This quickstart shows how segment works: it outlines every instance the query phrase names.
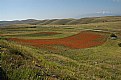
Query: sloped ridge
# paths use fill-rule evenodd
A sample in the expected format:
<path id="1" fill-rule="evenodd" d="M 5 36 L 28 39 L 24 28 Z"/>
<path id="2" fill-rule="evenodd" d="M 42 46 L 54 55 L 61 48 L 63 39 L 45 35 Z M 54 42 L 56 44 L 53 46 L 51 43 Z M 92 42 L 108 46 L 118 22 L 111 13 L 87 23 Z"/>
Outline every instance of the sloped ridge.
<path id="1" fill-rule="evenodd" d="M 51 19 L 53 20 L 48 20 L 42 23 L 44 25 L 50 24 L 51 23 L 59 19 Z"/>
<path id="2" fill-rule="evenodd" d="M 71 19 L 61 19 L 54 21 L 49 24 L 58 25 L 64 25 L 73 20 Z"/>
<path id="3" fill-rule="evenodd" d="M 121 16 L 108 16 L 104 17 L 92 17 L 88 18 L 74 19 L 58 19 L 44 20 L 37 20 L 31 19 L 19 21 L 0 21 L 0 26 L 8 25 L 13 24 L 24 24 L 39 25 L 73 25 L 84 24 L 95 23 L 110 22 L 114 22 L 121 21 Z"/>

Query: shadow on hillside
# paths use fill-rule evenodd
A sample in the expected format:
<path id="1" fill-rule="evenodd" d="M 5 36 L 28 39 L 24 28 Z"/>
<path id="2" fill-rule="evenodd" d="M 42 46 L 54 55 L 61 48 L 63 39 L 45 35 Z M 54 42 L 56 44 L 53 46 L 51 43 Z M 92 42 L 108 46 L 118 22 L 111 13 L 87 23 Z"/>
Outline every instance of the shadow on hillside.
<path id="1" fill-rule="evenodd" d="M 8 78 L 6 74 L 0 66 L 0 80 L 8 80 Z"/>

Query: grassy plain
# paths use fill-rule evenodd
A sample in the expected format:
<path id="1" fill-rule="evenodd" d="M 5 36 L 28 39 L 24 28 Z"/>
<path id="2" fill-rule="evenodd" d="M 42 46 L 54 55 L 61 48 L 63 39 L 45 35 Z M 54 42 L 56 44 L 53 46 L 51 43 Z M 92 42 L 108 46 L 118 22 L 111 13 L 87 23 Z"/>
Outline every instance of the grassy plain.
<path id="1" fill-rule="evenodd" d="M 41 24 L 35 25 L 29 25 L 26 27 L 20 25 L 2 28 L 0 28 L 0 44 L 1 64 L 1 69 L 2 77 L 7 79 L 10 80 L 121 80 L 121 47 L 117 44 L 121 43 L 121 21 L 114 21 L 116 22 L 111 22 L 91 23 L 87 24 L 71 25 L 39 25 Z M 78 49 L 72 49 L 68 47 L 66 47 L 62 45 L 44 45 L 44 46 L 40 48 L 27 45 L 20 44 L 16 42 L 6 40 L 8 39 L 6 38 L 12 38 L 33 39 L 49 39 L 62 38 L 76 34 L 82 31 L 87 31 L 85 30 L 96 31 L 98 32 L 96 33 L 104 34 L 108 36 L 106 42 L 100 46 L 90 47 L 92 48 Z M 55 32 L 60 33 L 62 34 L 48 35 L 35 35 L 35 33 L 44 32 Z M 118 39 L 114 40 L 110 40 L 110 35 L 111 33 L 115 33 L 118 37 Z M 31 27 L 33 26 L 37 26 L 35 28 Z M 26 26 L 27 26 L 27 24 L 24 25 Z"/>

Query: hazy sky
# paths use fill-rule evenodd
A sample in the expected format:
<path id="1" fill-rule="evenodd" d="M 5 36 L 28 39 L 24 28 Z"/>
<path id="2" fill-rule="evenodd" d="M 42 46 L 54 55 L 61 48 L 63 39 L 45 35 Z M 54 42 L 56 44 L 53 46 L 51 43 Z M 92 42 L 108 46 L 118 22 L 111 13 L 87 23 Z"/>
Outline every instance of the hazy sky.
<path id="1" fill-rule="evenodd" d="M 62 18 L 78 18 L 83 16 L 83 15 L 96 14 L 114 14 L 121 14 L 121 0 L 0 0 L 0 20 L 12 20 L 29 19 L 45 19 Z"/>

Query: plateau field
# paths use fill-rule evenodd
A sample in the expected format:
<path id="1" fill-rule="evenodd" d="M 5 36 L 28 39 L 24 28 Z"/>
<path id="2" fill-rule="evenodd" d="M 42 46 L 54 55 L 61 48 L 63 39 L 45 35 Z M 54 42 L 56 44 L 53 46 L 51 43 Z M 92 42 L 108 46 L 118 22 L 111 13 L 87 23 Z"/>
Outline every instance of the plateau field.
<path id="1" fill-rule="evenodd" d="M 104 17 L 95 17 L 76 19 L 62 19 L 40 20 L 36 20 L 32 19 L 17 21 L 0 21 L 0 48 L 1 68 L 0 66 L 2 76 L 1 77 L 2 80 L 121 80 L 121 16 L 106 16 Z M 116 36 L 111 36 L 112 34 Z"/>

